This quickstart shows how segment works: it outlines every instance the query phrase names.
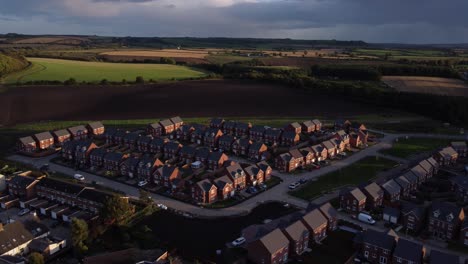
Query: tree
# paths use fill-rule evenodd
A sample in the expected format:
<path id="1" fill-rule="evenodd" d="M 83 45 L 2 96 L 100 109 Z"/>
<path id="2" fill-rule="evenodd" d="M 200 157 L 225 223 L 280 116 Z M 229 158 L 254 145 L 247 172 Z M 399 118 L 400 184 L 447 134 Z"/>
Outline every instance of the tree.
<path id="1" fill-rule="evenodd" d="M 45 263 L 43 255 L 39 253 L 35 252 L 34 252 L 30 254 L 28 260 L 30 264 L 43 264 Z"/>
<path id="2" fill-rule="evenodd" d="M 102 79 L 100 82 L 101 85 L 107 85 L 108 84 L 108 80 L 106 79 Z"/>
<path id="3" fill-rule="evenodd" d="M 135 83 L 136 82 L 138 84 L 143 84 L 144 82 L 144 78 L 141 76 L 137 76 L 136 79 Z"/>
<path id="4" fill-rule="evenodd" d="M 115 224 L 119 226 L 125 224 L 132 214 L 133 214 L 134 210 L 132 205 L 128 203 L 128 200 L 116 194 L 106 199 L 100 213 L 100 215 L 103 219 L 105 223 L 111 224 Z"/>
<path id="5" fill-rule="evenodd" d="M 75 250 L 80 253 L 87 252 L 88 248 L 85 243 L 88 238 L 89 232 L 87 223 L 83 220 L 76 218 L 72 218 L 71 224 L 72 238 L 72 243 Z"/>
<path id="6" fill-rule="evenodd" d="M 146 191 L 142 189 L 140 189 L 139 192 L 139 200 L 146 205 L 151 205 L 149 204 L 153 203 L 153 200 L 149 192 Z"/>

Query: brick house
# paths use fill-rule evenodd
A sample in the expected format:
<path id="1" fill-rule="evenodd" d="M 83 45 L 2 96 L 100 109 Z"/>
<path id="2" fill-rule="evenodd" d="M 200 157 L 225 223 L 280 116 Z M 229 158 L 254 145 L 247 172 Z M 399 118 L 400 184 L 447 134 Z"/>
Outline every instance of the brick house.
<path id="1" fill-rule="evenodd" d="M 149 181 L 150 181 L 152 176 L 157 168 L 164 166 L 164 163 L 160 160 L 149 155 L 145 155 L 138 161 L 136 169 L 137 174 L 140 179 L 145 179 Z"/>
<path id="2" fill-rule="evenodd" d="M 113 139 L 114 134 L 117 132 L 117 129 L 111 128 L 107 128 L 109 129 L 106 129 L 103 135 L 106 144 L 110 145 L 114 144 Z"/>
<path id="3" fill-rule="evenodd" d="M 426 180 L 432 178 L 432 177 L 434 174 L 434 169 L 430 162 L 427 160 L 422 160 L 419 164 L 424 170 L 426 173 Z"/>
<path id="4" fill-rule="evenodd" d="M 281 136 L 283 132 L 281 129 L 273 128 L 267 128 L 265 132 L 264 141 L 265 144 L 270 145 L 274 145 L 279 144 L 281 140 Z"/>
<path id="5" fill-rule="evenodd" d="M 128 154 L 119 153 L 115 152 L 109 152 L 104 156 L 103 161 L 103 165 L 104 169 L 112 173 L 116 173 L 120 171 L 120 165 L 128 156 Z"/>
<path id="6" fill-rule="evenodd" d="M 176 139 L 179 140 L 186 141 L 190 141 L 191 137 L 191 133 L 195 130 L 195 127 L 191 125 L 185 124 L 176 130 Z"/>
<path id="7" fill-rule="evenodd" d="M 458 154 L 458 156 L 462 158 L 467 157 L 468 149 L 466 142 L 462 141 L 458 141 L 460 142 L 451 142 L 451 146 Z"/>
<path id="8" fill-rule="evenodd" d="M 91 151 L 98 147 L 92 141 L 88 140 L 84 141 L 74 141 L 76 142 L 75 146 L 74 159 L 76 164 L 80 165 L 84 165 L 89 164 L 89 158 Z"/>
<path id="9" fill-rule="evenodd" d="M 226 172 L 226 173 L 229 178 L 233 181 L 233 187 L 238 190 L 244 189 L 246 186 L 246 174 L 244 170 L 242 168 L 239 163 L 235 163 L 225 168 Z"/>
<path id="10" fill-rule="evenodd" d="M 400 221 L 403 227 L 409 232 L 414 233 L 418 233 L 423 227 L 423 225 L 425 217 L 425 211 L 424 207 L 410 202 L 403 202 L 401 206 L 401 214 Z"/>
<path id="11" fill-rule="evenodd" d="M 362 142 L 360 137 L 355 132 L 351 132 L 349 135 L 350 139 L 350 146 L 356 148 L 357 148 L 361 147 L 363 143 Z"/>
<path id="12" fill-rule="evenodd" d="M 231 135 L 222 135 L 219 139 L 219 149 L 223 151 L 231 151 L 232 149 L 232 145 L 235 140 L 235 138 Z"/>
<path id="13" fill-rule="evenodd" d="M 266 145 L 261 142 L 255 142 L 251 144 L 248 150 L 248 156 L 249 160 L 256 161 L 260 161 L 263 159 L 263 155 L 266 151 L 267 153 L 268 148 Z"/>
<path id="14" fill-rule="evenodd" d="M 256 164 L 259 169 L 263 172 L 264 177 L 264 181 L 267 181 L 271 179 L 272 168 L 266 161 L 262 161 Z"/>
<path id="15" fill-rule="evenodd" d="M 210 122 L 209 127 L 211 128 L 215 128 L 222 129 L 223 127 L 224 122 L 225 124 L 225 120 L 221 118 L 213 118 Z"/>
<path id="16" fill-rule="evenodd" d="M 124 138 L 124 145 L 125 147 L 130 149 L 131 150 L 135 150 L 137 147 L 137 142 L 141 136 L 139 135 L 141 134 L 137 133 L 133 132 L 134 133 L 127 133 Z"/>
<path id="17" fill-rule="evenodd" d="M 150 152 L 151 148 L 150 145 L 153 138 L 152 136 L 142 136 L 138 138 L 136 142 L 137 150 L 140 152 L 146 153 Z"/>
<path id="18" fill-rule="evenodd" d="M 346 149 L 346 145 L 344 141 L 340 139 L 334 138 L 330 140 L 331 143 L 335 145 L 336 149 L 336 154 L 339 154 L 345 151 Z"/>
<path id="19" fill-rule="evenodd" d="M 457 176 L 451 177 L 450 179 L 452 186 L 452 191 L 455 193 L 457 200 L 463 203 L 467 203 L 468 201 L 468 177 L 459 175 Z"/>
<path id="20" fill-rule="evenodd" d="M 250 140 L 255 141 L 262 141 L 264 140 L 265 130 L 266 132 L 265 126 L 257 125 L 252 126 L 252 127 L 249 132 L 249 136 Z"/>
<path id="21" fill-rule="evenodd" d="M 252 124 L 250 123 L 238 122 L 235 127 L 234 130 L 234 135 L 237 137 L 244 137 L 249 136 L 249 132 L 252 126 Z"/>
<path id="22" fill-rule="evenodd" d="M 52 132 L 53 138 L 54 136 L 54 141 L 56 146 L 61 146 L 66 142 L 70 140 L 71 140 L 71 135 L 66 129 L 62 129 L 60 130 L 59 130 Z"/>
<path id="23" fill-rule="evenodd" d="M 467 247 L 468 245 L 468 221 L 464 221 L 461 226 L 460 229 L 460 237 L 459 235 L 460 242 L 463 246 Z"/>
<path id="24" fill-rule="evenodd" d="M 194 130 L 191 134 L 190 139 L 191 143 L 195 143 L 199 145 L 202 145 L 204 141 L 204 138 L 205 132 L 207 129 L 205 126 L 201 125 L 194 125 Z"/>
<path id="25" fill-rule="evenodd" d="M 384 264 L 391 263 L 392 259 L 392 252 L 395 246 L 395 238 L 387 233 L 376 231 L 369 229 L 363 234 L 363 237 L 361 251 L 362 256 L 366 259 L 371 263 L 377 263 Z"/>
<path id="26" fill-rule="evenodd" d="M 237 127 L 237 122 L 233 121 L 225 121 L 223 125 L 222 131 L 224 134 L 228 134 L 233 135 L 235 130 L 236 125 Z"/>
<path id="27" fill-rule="evenodd" d="M 426 176 L 426 172 L 419 164 L 413 167 L 412 167 L 410 171 L 418 178 L 418 186 L 426 181 L 427 174 Z"/>
<path id="28" fill-rule="evenodd" d="M 444 202 L 433 202 L 428 216 L 428 224 L 427 229 L 431 234 L 433 238 L 444 240 L 455 240 L 458 238 L 460 227 L 465 217 L 463 209 L 452 203 Z"/>
<path id="29" fill-rule="evenodd" d="M 381 185 L 381 187 L 384 192 L 384 200 L 386 205 L 393 205 L 399 202 L 400 198 L 401 191 L 401 187 L 393 180 L 390 180 Z"/>
<path id="30" fill-rule="evenodd" d="M 294 146 L 298 144 L 300 140 L 300 135 L 296 133 L 293 131 L 284 131 L 281 136 L 281 145 L 286 146 L 290 146 L 290 147 Z"/>
<path id="31" fill-rule="evenodd" d="M 245 138 L 241 138 L 234 141 L 234 142 L 232 145 L 232 151 L 234 155 L 239 156 L 244 156 L 248 155 L 248 152 L 252 142 L 251 140 Z"/>
<path id="32" fill-rule="evenodd" d="M 432 165 L 433 169 L 433 173 L 435 176 L 438 172 L 439 170 L 439 166 L 440 167 L 438 162 L 432 157 L 431 157 L 426 160 Z"/>
<path id="33" fill-rule="evenodd" d="M 69 161 L 73 161 L 75 160 L 76 148 L 78 141 L 69 141 L 64 143 L 61 149 L 61 157 L 65 160 Z M 35 142 L 34 143 L 35 145 Z"/>
<path id="34" fill-rule="evenodd" d="M 164 155 L 165 159 L 172 159 L 177 157 L 179 152 L 183 145 L 178 142 L 174 141 L 171 141 L 164 145 Z"/>
<path id="35" fill-rule="evenodd" d="M 323 215 L 324 215 L 327 220 L 327 227 L 328 231 L 333 231 L 337 229 L 338 225 L 338 213 L 336 209 L 329 203 L 325 203 L 318 208 Z"/>
<path id="36" fill-rule="evenodd" d="M 366 197 L 364 193 L 357 188 L 355 188 L 351 190 L 345 189 L 340 192 L 340 208 L 341 208 L 348 213 L 355 215 L 357 215 L 361 212 L 364 211 L 366 203 Z"/>
<path id="37" fill-rule="evenodd" d="M 150 153 L 155 154 L 159 154 L 164 152 L 164 148 L 165 146 L 169 141 L 168 139 L 164 138 L 154 138 L 150 143 Z"/>
<path id="38" fill-rule="evenodd" d="M 218 196 L 220 200 L 225 200 L 233 196 L 235 192 L 232 180 L 226 175 L 224 175 L 214 180 L 214 183 L 216 187 L 218 192 Z"/>
<path id="39" fill-rule="evenodd" d="M 169 135 L 175 131 L 175 126 L 171 121 L 170 119 L 166 119 L 162 120 L 158 123 L 161 125 L 162 129 L 162 134 L 165 135 Z"/>
<path id="40" fill-rule="evenodd" d="M 347 134 L 344 130 L 340 130 L 336 132 L 335 137 L 336 138 L 343 141 L 345 145 L 345 148 L 348 148 L 350 145 L 350 138 L 349 134 Z"/>
<path id="41" fill-rule="evenodd" d="M 184 123 L 182 119 L 178 116 L 170 118 L 170 120 L 174 125 L 174 130 L 178 130 Z"/>
<path id="42" fill-rule="evenodd" d="M 44 132 L 33 135 L 35 140 L 36 140 L 37 147 L 41 150 L 47 149 L 52 146 L 54 145 L 54 138 L 50 132 Z"/>
<path id="43" fill-rule="evenodd" d="M 255 186 L 264 182 L 264 174 L 262 170 L 258 167 L 255 165 L 251 165 L 245 168 L 244 167 L 245 174 L 246 172 L 246 177 L 247 185 L 251 186 Z"/>
<path id="44" fill-rule="evenodd" d="M 17 175 L 12 178 L 6 181 L 6 184 L 8 188 L 8 192 L 10 195 L 24 199 L 29 199 L 36 196 L 36 186 L 39 181 L 40 177 L 39 179 L 24 175 Z"/>
<path id="45" fill-rule="evenodd" d="M 278 264 L 287 263 L 289 255 L 289 245 L 290 243 L 288 239 L 281 230 L 277 228 L 259 239 L 252 242 L 247 245 L 248 257 L 249 260 L 256 264 Z"/>
<path id="46" fill-rule="evenodd" d="M 77 126 L 71 127 L 67 129 L 70 134 L 72 139 L 75 140 L 83 140 L 87 138 L 88 136 L 88 131 L 85 126 L 81 125 Z"/>
<path id="47" fill-rule="evenodd" d="M 300 134 L 302 132 L 302 128 L 300 124 L 298 122 L 294 122 L 292 123 L 291 123 L 284 127 L 284 131 L 291 131 L 297 134 Z"/>
<path id="48" fill-rule="evenodd" d="M 101 168 L 103 165 L 104 156 L 107 154 L 107 150 L 104 148 L 96 148 L 92 150 L 89 156 L 90 163 L 89 163 L 91 167 L 97 168 Z"/>
<path id="49" fill-rule="evenodd" d="M 303 161 L 304 166 L 308 166 L 315 162 L 316 161 L 315 152 L 310 147 L 306 147 L 306 148 L 299 149 L 300 152 L 304 159 L 304 163 Z"/>
<path id="50" fill-rule="evenodd" d="M 408 171 L 402 175 L 409 183 L 409 187 L 410 191 L 408 192 L 411 192 L 417 190 L 418 186 L 419 179 L 418 178 L 412 171 Z"/>
<path id="51" fill-rule="evenodd" d="M 213 203 L 217 201 L 217 195 L 218 191 L 216 185 L 212 183 L 209 179 L 205 179 L 198 182 L 192 186 L 192 198 L 199 203 L 205 204 L 209 204 Z"/>
<path id="52" fill-rule="evenodd" d="M 304 121 L 301 125 L 302 129 L 302 133 L 303 132 L 307 134 L 310 134 L 314 132 L 315 130 L 315 124 L 310 120 L 306 121 Z"/>
<path id="53" fill-rule="evenodd" d="M 310 232 L 310 239 L 318 243 L 319 242 L 321 241 L 326 237 L 327 233 L 327 228 L 328 222 L 324 215 L 321 213 L 319 209 L 315 209 L 305 214 L 301 220 L 302 222 Z"/>
<path id="54" fill-rule="evenodd" d="M 291 153 L 284 153 L 280 155 L 275 159 L 275 167 L 281 172 L 291 172 L 295 170 L 301 165 L 302 161 L 303 160 L 294 159 Z"/>
<path id="55" fill-rule="evenodd" d="M 158 123 L 157 123 L 148 124 L 148 125 L 146 129 L 146 133 L 154 137 L 161 137 L 163 134 L 163 127 Z"/>
<path id="56" fill-rule="evenodd" d="M 195 155 L 197 150 L 196 148 L 191 146 L 190 146 L 187 145 L 183 146 L 179 152 L 179 159 L 185 163 L 188 164 L 192 163 L 195 159 Z"/>
<path id="57" fill-rule="evenodd" d="M 317 160 L 318 161 L 323 161 L 327 159 L 328 157 L 328 151 L 324 146 L 320 145 L 313 145 L 311 148 L 314 153 Z"/>
<path id="58" fill-rule="evenodd" d="M 213 171 L 218 169 L 222 167 L 222 166 L 229 158 L 227 155 L 221 152 L 211 152 L 208 158 L 208 169 Z"/>
<path id="59" fill-rule="evenodd" d="M 18 151 L 31 153 L 36 151 L 37 149 L 37 144 L 35 140 L 32 137 L 28 136 L 29 137 L 24 137 L 19 139 L 17 143 L 17 149 Z"/>
<path id="60" fill-rule="evenodd" d="M 411 189 L 411 184 L 408 180 L 404 175 L 402 175 L 394 179 L 396 183 L 400 186 L 400 190 L 401 190 L 400 196 L 404 198 L 409 198 L 412 190 Z"/>
<path id="61" fill-rule="evenodd" d="M 105 133 L 105 129 L 104 125 L 100 122 L 91 122 L 86 125 L 86 127 L 88 130 L 88 135 L 95 136 L 103 135 Z"/>
<path id="62" fill-rule="evenodd" d="M 366 208 L 367 210 L 371 210 L 379 208 L 382 204 L 384 195 L 384 191 L 375 182 L 371 182 L 373 183 L 369 184 L 363 188 L 362 187 L 362 192 L 365 194 L 366 198 Z"/>
<path id="63" fill-rule="evenodd" d="M 174 180 L 182 178 L 181 177 L 181 173 L 178 167 L 167 165 L 165 165 L 161 167 L 157 168 L 153 174 L 153 181 L 156 185 L 161 186 L 163 186 L 169 188 Z"/>
<path id="64" fill-rule="evenodd" d="M 322 129 L 322 122 L 317 119 L 315 119 L 311 121 L 315 124 L 315 131 L 321 131 Z"/>
<path id="65" fill-rule="evenodd" d="M 121 161 L 120 168 L 120 175 L 125 176 L 130 178 L 134 178 L 137 174 L 137 169 L 139 161 L 140 163 L 140 158 L 136 156 L 130 156 L 122 162 Z"/>
<path id="66" fill-rule="evenodd" d="M 398 263 L 411 264 L 422 263 L 425 255 L 425 248 L 421 244 L 417 243 L 401 238 L 399 238 L 393 254 L 393 259 L 392 263 Z"/>
<path id="67" fill-rule="evenodd" d="M 198 148 L 195 154 L 195 160 L 198 161 L 199 161 L 206 166 L 208 163 L 208 158 L 210 154 L 211 151 L 207 148 L 205 147 L 201 147 L 203 148 Z"/>
<path id="68" fill-rule="evenodd" d="M 217 148 L 218 146 L 220 137 L 223 136 L 223 132 L 219 129 L 216 129 L 210 128 L 206 130 L 204 136 L 204 146 L 210 147 L 213 148 Z"/>
<path id="69" fill-rule="evenodd" d="M 322 142 L 322 146 L 327 150 L 327 157 L 329 158 L 333 158 L 337 153 L 337 149 L 335 145 L 329 140 L 327 141 Z"/>
<path id="70" fill-rule="evenodd" d="M 119 129 L 115 131 L 115 132 L 112 136 L 112 143 L 120 146 L 124 144 L 124 140 L 126 136 L 129 132 L 124 130 Z"/>
<path id="71" fill-rule="evenodd" d="M 450 147 L 446 147 L 437 152 L 434 156 L 434 159 L 440 164 L 444 166 L 451 165 L 455 164 L 457 162 L 458 158 L 458 153 L 454 148 Z"/>
<path id="72" fill-rule="evenodd" d="M 309 235 L 310 233 L 306 227 L 301 220 L 299 220 L 282 229 L 281 230 L 288 239 L 290 243 L 289 245 L 290 255 L 302 255 L 308 248 L 309 244 Z"/>

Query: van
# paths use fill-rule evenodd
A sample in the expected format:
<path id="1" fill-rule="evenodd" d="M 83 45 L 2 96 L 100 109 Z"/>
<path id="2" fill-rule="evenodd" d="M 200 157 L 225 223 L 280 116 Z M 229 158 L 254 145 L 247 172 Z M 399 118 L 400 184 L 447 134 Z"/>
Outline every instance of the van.
<path id="1" fill-rule="evenodd" d="M 371 224 L 369 225 L 373 225 L 377 222 L 372 218 L 373 217 L 369 215 L 364 213 L 359 213 L 358 218 L 358 220 L 364 223 Z"/>

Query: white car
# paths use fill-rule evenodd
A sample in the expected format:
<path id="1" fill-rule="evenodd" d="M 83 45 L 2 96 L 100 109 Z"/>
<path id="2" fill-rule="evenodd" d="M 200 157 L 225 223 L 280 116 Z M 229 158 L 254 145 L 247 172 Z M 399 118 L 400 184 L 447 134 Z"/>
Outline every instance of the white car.
<path id="1" fill-rule="evenodd" d="M 75 174 L 74 177 L 74 179 L 81 181 L 84 181 L 85 179 L 85 177 L 83 175 L 79 174 Z"/>
<path id="2" fill-rule="evenodd" d="M 139 187 L 142 187 L 148 184 L 149 183 L 145 180 L 141 180 L 143 181 L 139 181 L 138 184 Z"/>
<path id="3" fill-rule="evenodd" d="M 291 183 L 289 186 L 289 189 L 293 190 L 294 189 L 295 189 L 300 186 L 300 183 L 298 182 L 293 182 L 295 183 Z"/>
<path id="4" fill-rule="evenodd" d="M 232 245 L 237 247 L 238 246 L 239 246 L 246 242 L 246 239 L 244 237 L 240 237 L 236 239 L 237 240 L 232 241 Z"/>
<path id="5" fill-rule="evenodd" d="M 18 216 L 23 216 L 29 213 L 30 211 L 30 209 L 26 208 L 23 209 L 18 212 Z"/>

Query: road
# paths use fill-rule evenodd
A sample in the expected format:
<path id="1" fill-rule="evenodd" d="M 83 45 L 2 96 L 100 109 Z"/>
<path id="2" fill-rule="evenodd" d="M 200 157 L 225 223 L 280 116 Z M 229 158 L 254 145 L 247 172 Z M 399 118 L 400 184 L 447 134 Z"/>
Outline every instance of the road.
<path id="1" fill-rule="evenodd" d="M 380 155 L 379 151 L 383 149 L 391 148 L 392 144 L 396 138 L 404 137 L 408 136 L 458 139 L 462 139 L 464 136 L 443 135 L 393 134 L 378 132 L 384 134 L 384 137 L 376 144 L 360 151 L 344 159 L 332 162 L 329 166 L 319 169 L 295 175 L 280 173 L 274 170 L 273 175 L 280 177 L 283 181 L 276 186 L 249 199 L 231 207 L 220 209 L 212 209 L 204 208 L 182 202 L 161 195 L 151 194 L 156 203 L 162 203 L 172 209 L 192 214 L 199 217 L 210 217 L 233 216 L 246 214 L 262 203 L 270 201 L 279 201 L 291 204 L 301 208 L 306 208 L 309 202 L 304 200 L 293 197 L 288 194 L 289 190 L 288 186 L 302 178 L 309 180 L 315 179 L 321 176 L 338 170 L 348 166 L 368 156 Z M 76 170 L 49 162 L 55 155 L 42 158 L 33 158 L 17 155 L 9 156 L 10 160 L 31 165 L 38 168 L 44 164 L 49 164 L 51 171 L 55 171 L 72 177 L 77 172 Z M 138 188 L 121 183 L 96 175 L 80 171 L 79 174 L 83 174 L 88 182 L 96 181 L 105 186 L 125 193 L 129 196 L 137 198 L 139 194 Z M 321 199 L 323 202 L 332 198 L 332 194 L 329 199 L 327 196 Z"/>

